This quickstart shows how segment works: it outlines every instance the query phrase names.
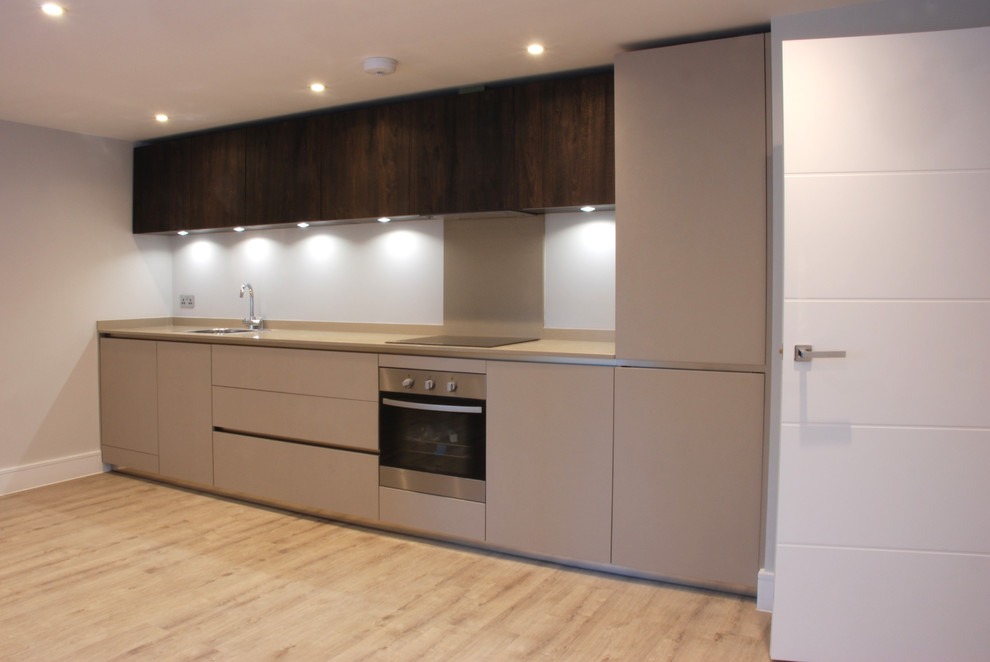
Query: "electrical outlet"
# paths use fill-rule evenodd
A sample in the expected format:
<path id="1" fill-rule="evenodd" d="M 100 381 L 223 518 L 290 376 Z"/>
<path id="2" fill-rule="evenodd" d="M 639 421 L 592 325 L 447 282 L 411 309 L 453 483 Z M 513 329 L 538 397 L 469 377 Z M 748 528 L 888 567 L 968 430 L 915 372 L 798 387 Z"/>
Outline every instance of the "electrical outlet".
<path id="1" fill-rule="evenodd" d="M 188 294 L 179 295 L 179 302 L 180 308 L 195 308 L 195 299 L 194 295 Z"/>

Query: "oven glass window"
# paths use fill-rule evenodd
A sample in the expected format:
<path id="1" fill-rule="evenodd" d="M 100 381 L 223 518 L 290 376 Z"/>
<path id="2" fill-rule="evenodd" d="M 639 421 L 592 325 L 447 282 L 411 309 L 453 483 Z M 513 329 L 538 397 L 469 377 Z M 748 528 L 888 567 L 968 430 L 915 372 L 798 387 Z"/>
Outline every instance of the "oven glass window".
<path id="1" fill-rule="evenodd" d="M 427 398 L 390 393 L 382 399 L 379 422 L 380 464 L 384 466 L 481 480 L 485 480 L 485 424 L 484 401 L 454 398 L 433 397 Z M 432 406 L 440 409 L 449 408 L 457 411 L 438 411 L 425 408 Z M 403 403 L 409 403 L 418 408 L 407 408 Z M 397 403 L 388 405 L 387 399 Z"/>

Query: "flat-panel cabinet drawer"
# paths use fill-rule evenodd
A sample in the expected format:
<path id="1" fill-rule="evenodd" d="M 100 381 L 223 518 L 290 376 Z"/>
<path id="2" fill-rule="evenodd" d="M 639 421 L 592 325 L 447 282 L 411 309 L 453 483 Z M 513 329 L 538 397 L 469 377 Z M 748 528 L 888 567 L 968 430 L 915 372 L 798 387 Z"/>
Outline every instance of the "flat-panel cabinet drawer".
<path id="1" fill-rule="evenodd" d="M 214 435 L 214 482 L 216 487 L 289 505 L 293 505 L 373 520 L 378 518 L 378 457 L 374 454 L 349 451 L 226 433 L 217 431 Z"/>
<path id="2" fill-rule="evenodd" d="M 378 431 L 377 402 L 362 401 L 213 386 L 213 424 L 217 428 L 266 436 L 305 441 L 340 447 L 378 451 Z"/>
<path id="3" fill-rule="evenodd" d="M 431 532 L 479 541 L 485 540 L 485 504 L 477 502 L 385 487 L 380 487 L 380 519 L 384 522 Z"/>
<path id="4" fill-rule="evenodd" d="M 277 348 L 215 345 L 213 349 L 213 385 L 378 402 L 378 389 L 377 354 Z"/>

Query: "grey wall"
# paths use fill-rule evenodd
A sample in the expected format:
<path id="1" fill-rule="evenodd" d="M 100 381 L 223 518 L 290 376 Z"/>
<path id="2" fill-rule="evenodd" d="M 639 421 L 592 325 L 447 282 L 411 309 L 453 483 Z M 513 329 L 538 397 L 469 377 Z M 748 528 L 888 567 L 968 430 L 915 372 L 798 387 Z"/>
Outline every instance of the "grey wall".
<path id="1" fill-rule="evenodd" d="M 96 323 L 97 319 L 166 315 L 171 294 L 171 258 L 164 238 L 131 236 L 131 143 L 122 142 L 0 121 L 0 342 L 0 494 L 100 471 Z"/>

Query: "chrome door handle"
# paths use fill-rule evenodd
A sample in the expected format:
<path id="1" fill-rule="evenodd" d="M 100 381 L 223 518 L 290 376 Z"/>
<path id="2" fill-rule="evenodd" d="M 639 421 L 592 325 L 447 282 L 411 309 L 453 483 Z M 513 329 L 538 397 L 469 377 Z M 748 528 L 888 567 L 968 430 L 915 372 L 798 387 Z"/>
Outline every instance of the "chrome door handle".
<path id="1" fill-rule="evenodd" d="M 847 356 L 845 350 L 823 351 L 813 351 L 812 345 L 795 345 L 794 350 L 794 361 L 799 362 L 809 362 L 813 359 L 818 358 L 843 358 Z"/>

